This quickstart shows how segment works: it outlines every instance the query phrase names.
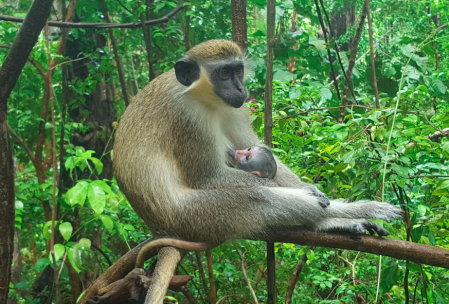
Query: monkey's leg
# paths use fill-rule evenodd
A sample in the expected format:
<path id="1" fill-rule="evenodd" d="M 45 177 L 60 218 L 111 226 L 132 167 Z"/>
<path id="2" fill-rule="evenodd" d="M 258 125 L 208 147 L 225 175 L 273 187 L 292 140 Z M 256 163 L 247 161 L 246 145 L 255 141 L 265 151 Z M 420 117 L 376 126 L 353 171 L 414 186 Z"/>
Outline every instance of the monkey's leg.
<path id="1" fill-rule="evenodd" d="M 145 300 L 145 304 L 162 304 L 166 294 L 169 284 L 177 265 L 181 259 L 181 255 L 179 250 L 175 248 L 171 247 L 164 247 L 159 251 L 157 264 L 152 278 L 152 282 L 148 290 L 147 295 Z"/>

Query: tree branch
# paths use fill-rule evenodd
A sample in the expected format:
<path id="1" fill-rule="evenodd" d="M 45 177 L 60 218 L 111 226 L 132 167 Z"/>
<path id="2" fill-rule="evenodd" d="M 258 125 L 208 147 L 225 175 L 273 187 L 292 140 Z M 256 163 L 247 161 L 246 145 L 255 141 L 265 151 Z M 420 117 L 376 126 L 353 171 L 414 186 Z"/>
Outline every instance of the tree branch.
<path id="1" fill-rule="evenodd" d="M 416 263 L 420 263 L 449 269 L 449 250 L 437 247 L 397 240 L 366 235 L 348 234 L 341 234 L 314 232 L 302 227 L 299 227 L 294 229 L 270 231 L 261 239 L 277 242 L 294 243 L 294 244 L 353 250 L 387 256 Z"/>
<path id="2" fill-rule="evenodd" d="M 427 136 L 431 141 L 435 142 L 439 142 L 440 139 L 444 137 L 448 137 L 449 135 L 449 128 L 444 128 L 446 129 L 441 130 Z"/>
<path id="3" fill-rule="evenodd" d="M 253 240 L 291 243 L 300 245 L 304 245 L 353 250 L 387 256 L 416 263 L 420 263 L 449 269 L 449 250 L 437 247 L 398 240 L 378 237 L 367 235 L 326 233 L 318 232 L 314 232 L 309 229 L 302 227 L 272 231 L 267 231 L 263 236 L 251 238 Z M 98 292 L 98 290 L 122 278 L 134 268 L 138 254 L 143 245 L 147 244 L 152 239 L 148 239 L 128 252 L 109 268 L 88 288 L 78 304 L 85 304 L 87 299 L 94 297 Z"/>
<path id="4" fill-rule="evenodd" d="M 34 164 L 35 161 L 35 157 L 32 151 L 21 137 L 16 133 L 14 131 L 9 124 L 6 124 L 7 127 L 9 132 L 22 146 L 26 152 L 30 159 Z"/>
<path id="5" fill-rule="evenodd" d="M 62 28 L 128 28 L 133 29 L 142 27 L 142 22 L 122 23 L 87 23 L 65 22 L 61 22 L 49 21 L 48 24 L 50 26 Z M 150 26 L 168 22 L 168 20 L 180 11 L 184 6 L 184 2 L 181 2 L 175 9 L 168 14 L 158 19 L 149 20 L 145 22 L 145 26 Z M 0 15 L 0 20 L 20 23 L 24 21 L 24 19 L 5 15 Z"/>
<path id="6" fill-rule="evenodd" d="M 44 75 L 45 73 L 41 67 L 36 61 L 35 59 L 30 56 L 28 56 L 28 60 L 38 71 L 42 77 L 46 77 Z M 0 45 L 0 48 L 9 49 L 12 47 L 8 45 Z"/>

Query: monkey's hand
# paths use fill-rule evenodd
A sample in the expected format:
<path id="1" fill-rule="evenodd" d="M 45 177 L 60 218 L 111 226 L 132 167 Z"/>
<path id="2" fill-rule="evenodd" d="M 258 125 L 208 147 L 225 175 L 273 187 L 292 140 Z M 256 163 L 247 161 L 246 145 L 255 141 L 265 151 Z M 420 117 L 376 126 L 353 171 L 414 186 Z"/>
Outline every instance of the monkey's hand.
<path id="1" fill-rule="evenodd" d="M 319 205 L 323 208 L 325 208 L 329 206 L 330 204 L 330 202 L 326 195 L 324 194 L 320 191 L 314 186 L 309 189 L 309 190 L 313 196 L 315 196 L 318 200 Z"/>

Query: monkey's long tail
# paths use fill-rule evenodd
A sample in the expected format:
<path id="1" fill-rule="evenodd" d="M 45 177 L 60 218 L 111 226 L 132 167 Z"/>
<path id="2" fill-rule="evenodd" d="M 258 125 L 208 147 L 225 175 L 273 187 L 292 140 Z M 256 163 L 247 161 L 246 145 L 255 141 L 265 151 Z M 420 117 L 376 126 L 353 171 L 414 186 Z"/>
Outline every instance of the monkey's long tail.
<path id="1" fill-rule="evenodd" d="M 143 268 L 144 262 L 157 254 L 157 249 L 161 247 L 172 247 L 188 251 L 202 251 L 212 249 L 220 244 L 211 244 L 200 242 L 193 242 L 187 241 L 171 238 L 160 238 L 150 242 L 144 245 L 141 249 L 138 255 L 135 266 L 137 268 Z"/>

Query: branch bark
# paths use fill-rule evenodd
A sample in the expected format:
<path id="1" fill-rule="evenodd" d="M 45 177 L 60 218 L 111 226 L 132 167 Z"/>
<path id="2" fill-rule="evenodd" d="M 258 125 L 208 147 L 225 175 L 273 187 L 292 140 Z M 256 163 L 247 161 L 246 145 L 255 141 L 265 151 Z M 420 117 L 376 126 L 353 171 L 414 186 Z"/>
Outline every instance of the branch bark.
<path id="1" fill-rule="evenodd" d="M 246 53 L 248 45 L 247 32 L 247 23 L 246 4 L 246 0 L 231 0 L 232 20 L 232 33 L 233 41 L 237 43 L 240 47 L 243 53 Z"/>
<path id="2" fill-rule="evenodd" d="M 14 204 L 15 197 L 14 184 L 14 171 L 12 155 L 12 149 L 6 120 L 7 116 L 7 101 L 32 50 L 45 23 L 50 13 L 50 10 L 53 0 L 35 0 L 32 5 L 15 39 L 10 51 L 6 57 L 0 70 L 0 207 L 2 211 L 0 214 L 0 232 L 2 236 L 0 239 L 0 248 L 2 248 L 2 253 L 0 259 L 0 303 L 6 303 L 8 297 L 13 249 L 15 209 Z"/>
<path id="3" fill-rule="evenodd" d="M 314 232 L 302 227 L 286 230 L 269 231 L 266 236 L 261 239 L 279 242 L 292 243 L 300 245 L 304 245 L 353 250 L 376 254 L 428 265 L 446 268 L 449 269 L 449 250 L 437 247 L 397 240 L 366 235 L 348 234 L 341 234 Z"/>
<path id="4" fill-rule="evenodd" d="M 87 23 L 65 22 L 61 22 L 49 21 L 48 24 L 50 26 L 62 28 L 128 28 L 133 29 L 142 27 L 141 22 L 121 23 Z M 146 21 L 145 24 L 146 26 L 150 26 L 168 22 L 168 20 L 178 13 L 184 6 L 184 2 L 181 2 L 175 9 L 168 14 L 158 19 L 150 20 Z M 25 22 L 23 18 L 14 17 L 5 15 L 0 15 L 0 20 L 9 21 L 19 23 Z"/>
<path id="5" fill-rule="evenodd" d="M 34 165 L 35 161 L 35 157 L 32 151 L 21 137 L 16 133 L 14 131 L 7 122 L 6 125 L 6 126 L 9 132 L 22 146 L 26 152 L 28 156 L 33 163 Z"/>
<path id="6" fill-rule="evenodd" d="M 210 304 L 216 304 L 217 300 L 215 282 L 213 272 L 213 265 L 212 261 L 211 250 L 206 250 L 206 255 L 208 270 L 210 286 L 209 295 Z"/>

